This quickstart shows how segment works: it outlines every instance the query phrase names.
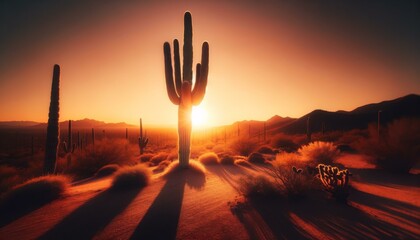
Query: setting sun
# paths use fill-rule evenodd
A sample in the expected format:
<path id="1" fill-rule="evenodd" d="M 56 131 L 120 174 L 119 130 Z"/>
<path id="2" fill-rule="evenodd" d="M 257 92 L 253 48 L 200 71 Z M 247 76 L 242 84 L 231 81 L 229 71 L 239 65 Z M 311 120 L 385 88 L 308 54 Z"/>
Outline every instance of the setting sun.
<path id="1" fill-rule="evenodd" d="M 208 116 L 207 111 L 200 106 L 196 106 L 198 107 L 193 107 L 192 114 L 192 118 L 193 126 L 196 127 L 200 127 L 204 126 L 208 124 Z"/>

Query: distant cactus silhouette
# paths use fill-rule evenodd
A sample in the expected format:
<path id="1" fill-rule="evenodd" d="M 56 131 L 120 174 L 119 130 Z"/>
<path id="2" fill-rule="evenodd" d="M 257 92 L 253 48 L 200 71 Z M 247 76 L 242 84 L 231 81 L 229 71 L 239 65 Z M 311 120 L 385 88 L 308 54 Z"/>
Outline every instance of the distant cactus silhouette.
<path id="1" fill-rule="evenodd" d="M 140 151 L 140 155 L 142 155 L 144 152 L 144 148 L 147 146 L 149 139 L 144 136 L 143 138 L 143 135 L 142 120 L 140 117 L 140 136 L 138 140 L 138 143 Z"/>
<path id="2" fill-rule="evenodd" d="M 170 43 L 166 42 L 164 44 L 165 72 L 167 91 L 169 98 L 174 105 L 179 105 L 178 116 L 178 151 L 180 166 L 183 167 L 187 167 L 189 163 L 190 153 L 191 136 L 192 122 L 191 117 L 192 105 L 196 105 L 200 104 L 205 94 L 207 84 L 209 55 L 209 46 L 207 42 L 203 43 L 202 48 L 201 65 L 199 62 L 196 66 L 196 79 L 193 90 L 192 87 L 193 83 L 192 78 L 193 53 L 192 38 L 192 20 L 190 12 L 186 12 L 184 16 L 184 35 L 183 58 L 183 64 L 182 81 L 181 78 L 181 72 L 178 40 L 174 39 L 174 73 L 172 66 Z M 175 77 L 175 84 L 174 81 L 174 75 Z"/>
<path id="3" fill-rule="evenodd" d="M 57 155 L 59 143 L 59 91 L 60 75 L 60 66 L 56 64 L 53 69 L 53 74 L 51 91 L 49 111 L 48 125 L 47 128 L 46 148 L 45 152 L 44 169 L 44 174 L 54 174 L 56 169 L 56 165 Z"/>
<path id="4" fill-rule="evenodd" d="M 322 183 L 327 191 L 331 193 L 336 200 L 340 202 L 346 202 L 349 194 L 349 178 L 352 174 L 347 169 L 343 170 L 339 170 L 339 168 L 330 166 L 330 165 L 319 164 L 317 168 L 319 172 L 319 178 Z"/>
<path id="5" fill-rule="evenodd" d="M 72 153 L 75 151 L 76 145 L 76 144 L 72 142 L 72 120 L 69 120 L 68 127 L 68 138 L 67 142 L 65 141 L 64 140 L 62 144 L 65 153 L 68 154 L 67 159 L 67 168 L 69 168 L 71 164 L 72 157 Z"/>

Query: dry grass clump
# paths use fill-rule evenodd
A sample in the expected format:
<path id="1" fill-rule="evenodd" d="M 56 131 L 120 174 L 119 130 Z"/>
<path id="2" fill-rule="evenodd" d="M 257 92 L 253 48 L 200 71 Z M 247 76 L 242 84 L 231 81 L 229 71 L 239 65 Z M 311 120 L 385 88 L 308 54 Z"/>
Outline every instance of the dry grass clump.
<path id="1" fill-rule="evenodd" d="M 312 162 L 315 166 L 319 164 L 325 164 L 329 165 L 333 164 L 338 157 L 340 153 L 340 152 L 334 144 L 329 142 L 324 142 L 316 141 L 318 142 L 313 142 L 306 145 L 302 146 L 298 151 L 304 161 Z"/>
<path id="2" fill-rule="evenodd" d="M 259 175 L 255 176 L 248 176 L 239 180 L 240 186 L 239 184 L 239 189 L 242 194 L 247 198 L 250 200 L 254 200 L 270 198 L 279 196 L 279 190 L 276 186 L 274 182 L 270 181 L 270 179 L 263 175 Z"/>
<path id="3" fill-rule="evenodd" d="M 228 154 L 222 154 L 220 158 L 219 159 L 219 163 L 225 165 L 234 165 L 235 160 L 234 157 Z"/>
<path id="4" fill-rule="evenodd" d="M 209 152 L 201 155 L 198 159 L 199 162 L 205 165 L 214 165 L 219 163 L 219 157 L 213 152 Z"/>
<path id="5" fill-rule="evenodd" d="M 141 163 L 149 162 L 151 158 L 155 157 L 153 156 L 155 155 L 150 153 L 147 153 L 140 155 L 139 160 Z"/>
<path id="6" fill-rule="evenodd" d="M 156 166 L 161 162 L 167 159 L 168 155 L 168 154 L 163 152 L 161 153 L 160 153 L 154 156 L 150 159 L 149 164 L 151 166 Z"/>
<path id="7" fill-rule="evenodd" d="M 150 183 L 151 179 L 151 173 L 149 169 L 144 165 L 136 165 L 134 166 L 129 166 L 121 167 L 115 174 L 111 184 L 111 190 L 136 189 L 140 189 L 146 186 Z"/>
<path id="8" fill-rule="evenodd" d="M 70 178 L 66 176 L 60 175 L 49 175 L 45 176 L 34 178 L 27 181 L 14 187 L 8 192 L 5 195 L 1 205 L 6 209 L 11 208 L 13 209 L 18 208 L 27 208 L 33 206 L 39 206 L 43 204 L 47 203 L 60 197 L 64 195 L 70 186 Z"/>
<path id="9" fill-rule="evenodd" d="M 120 166 L 117 164 L 109 164 L 104 166 L 97 171 L 95 175 L 97 177 L 103 177 L 111 175 L 116 172 L 116 171 L 120 169 Z"/>
<path id="10" fill-rule="evenodd" d="M 246 139 L 239 139 L 234 141 L 230 144 L 230 148 L 236 153 L 243 156 L 247 156 L 251 153 L 257 148 L 258 144 L 254 140 Z"/>
<path id="11" fill-rule="evenodd" d="M 206 171 L 206 169 L 204 165 L 200 162 L 195 160 L 190 160 L 189 163 L 188 169 L 192 171 L 201 175 L 205 175 Z M 163 174 L 163 176 L 168 176 L 179 171 L 184 170 L 179 164 L 179 161 L 174 161 L 169 165 L 168 165 Z"/>
<path id="12" fill-rule="evenodd" d="M 79 179 L 92 176 L 102 167 L 106 165 L 112 164 L 116 164 L 123 165 L 135 163 L 136 161 L 134 157 L 135 153 L 133 148 L 127 147 L 127 142 L 122 139 L 104 139 L 99 141 L 95 141 L 95 146 L 91 145 L 87 147 L 84 151 L 77 151 L 73 154 L 72 163 L 68 172 L 73 175 L 74 175 Z"/>
<path id="13" fill-rule="evenodd" d="M 265 163 L 265 159 L 263 155 L 262 154 L 257 152 L 252 152 L 254 153 L 251 153 L 247 159 L 248 162 L 256 164 L 263 164 Z"/>
<path id="14" fill-rule="evenodd" d="M 306 168 L 305 162 L 301 161 L 300 156 L 294 153 L 282 153 L 278 154 L 276 160 L 272 163 L 273 167 L 270 174 L 274 179 L 281 190 L 284 194 L 293 199 L 298 199 L 306 196 L 309 191 L 316 188 L 320 184 L 316 184 L 316 180 L 313 172 L 307 172 L 311 168 Z"/>
<path id="15" fill-rule="evenodd" d="M 0 166 L 0 194 L 7 191 L 8 190 L 14 186 L 22 182 L 19 172 L 16 168 L 9 166 Z"/>
<path id="16" fill-rule="evenodd" d="M 409 119 L 403 118 L 390 123 L 388 126 L 383 128 L 379 137 L 376 126 L 370 126 L 369 131 L 369 137 L 361 139 L 355 146 L 356 149 L 372 157 L 372 163 L 376 165 L 377 168 L 397 173 L 407 173 L 420 162 L 420 118 Z"/>

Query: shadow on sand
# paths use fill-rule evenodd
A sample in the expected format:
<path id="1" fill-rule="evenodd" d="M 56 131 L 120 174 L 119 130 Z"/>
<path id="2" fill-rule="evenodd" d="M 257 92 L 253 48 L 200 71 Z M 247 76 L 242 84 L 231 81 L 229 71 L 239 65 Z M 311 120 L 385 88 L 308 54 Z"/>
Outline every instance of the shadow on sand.
<path id="1" fill-rule="evenodd" d="M 192 188 L 199 189 L 203 188 L 205 184 L 205 177 L 204 173 L 197 173 L 190 169 L 184 169 L 173 172 L 166 176 L 167 180 L 161 191 L 154 201 L 137 227 L 130 239 L 175 239 L 176 237 L 178 225 L 184 193 L 184 187 L 186 185 Z"/>
<path id="2" fill-rule="evenodd" d="M 318 238 L 347 239 L 415 239 L 418 237 L 417 233 L 408 230 L 380 219 L 361 210 L 350 205 L 346 205 L 338 203 L 331 199 L 314 197 L 297 202 L 291 202 L 285 199 L 271 199 L 255 200 L 248 203 L 246 208 L 235 214 L 246 228 L 251 238 L 256 239 L 311 239 Z M 398 222 L 395 216 L 404 219 L 414 226 L 418 223 L 419 219 L 415 217 L 385 208 L 383 204 L 394 208 L 417 211 L 414 206 L 362 192 L 352 192 L 354 198 L 351 202 L 357 203 L 379 209 L 393 215 L 394 221 Z"/>
<path id="3" fill-rule="evenodd" d="M 106 227 L 112 220 L 116 216 L 124 210 L 139 193 L 142 189 L 134 189 L 130 190 L 123 190 L 119 191 L 115 190 L 107 190 L 97 195 L 86 202 L 66 217 L 60 222 L 40 237 L 39 239 L 92 239 L 95 235 L 97 233 Z"/>

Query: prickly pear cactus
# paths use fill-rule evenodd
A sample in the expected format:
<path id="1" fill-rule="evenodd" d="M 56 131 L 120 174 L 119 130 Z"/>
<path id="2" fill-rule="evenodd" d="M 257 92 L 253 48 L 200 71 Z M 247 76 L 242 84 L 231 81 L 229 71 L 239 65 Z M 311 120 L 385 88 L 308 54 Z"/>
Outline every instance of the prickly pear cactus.
<path id="1" fill-rule="evenodd" d="M 329 165 L 319 164 L 317 168 L 319 172 L 319 178 L 324 187 L 326 191 L 330 192 L 336 200 L 342 202 L 346 202 L 349 194 L 349 177 L 352 174 L 347 170 L 349 169 L 341 170 L 337 167 L 333 167 Z"/>

